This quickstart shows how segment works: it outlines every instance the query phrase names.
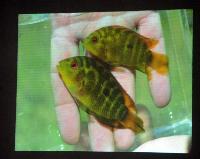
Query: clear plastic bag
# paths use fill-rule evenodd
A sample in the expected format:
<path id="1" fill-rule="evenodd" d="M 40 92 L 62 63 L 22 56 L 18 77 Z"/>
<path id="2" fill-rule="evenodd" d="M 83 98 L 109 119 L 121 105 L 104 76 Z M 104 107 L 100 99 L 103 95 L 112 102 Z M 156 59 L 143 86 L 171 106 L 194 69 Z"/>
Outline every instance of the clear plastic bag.
<path id="1" fill-rule="evenodd" d="M 49 18 L 49 14 L 25 14 L 19 15 L 18 48 L 18 61 L 17 84 L 17 101 L 16 126 L 15 151 L 22 151 L 80 151 L 88 150 L 88 139 L 85 139 L 88 133 L 87 130 L 87 116 L 85 112 L 81 111 L 81 121 L 84 122 L 83 127 L 84 133 L 82 134 L 80 142 L 76 145 L 69 145 L 64 142 L 61 137 L 59 131 L 56 118 L 54 100 L 50 78 L 50 41 L 52 32 L 51 21 Z M 150 124 L 150 129 L 144 134 L 139 135 L 136 137 L 136 141 L 133 147 L 128 150 L 131 151 L 143 143 L 149 140 L 167 136 L 180 135 L 192 135 L 192 50 L 193 29 L 192 18 L 193 15 L 192 10 L 172 10 L 168 11 L 159 11 L 165 40 L 166 52 L 169 58 L 169 65 L 172 97 L 168 106 L 162 109 L 156 108 L 150 96 L 149 89 L 145 75 L 137 71 L 136 86 L 136 104 L 141 106 L 142 111 L 149 116 Z"/>

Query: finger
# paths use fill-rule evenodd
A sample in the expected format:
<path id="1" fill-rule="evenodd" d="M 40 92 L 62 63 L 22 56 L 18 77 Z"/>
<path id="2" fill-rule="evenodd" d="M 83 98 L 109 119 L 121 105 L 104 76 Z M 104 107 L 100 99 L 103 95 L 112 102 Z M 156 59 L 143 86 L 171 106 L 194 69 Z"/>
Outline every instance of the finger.
<path id="1" fill-rule="evenodd" d="M 72 30 L 67 30 L 67 28 L 60 28 L 56 30 L 53 33 L 51 40 L 51 72 L 57 72 L 56 66 L 59 62 L 61 60 L 69 57 L 78 55 L 78 47 L 76 43 L 76 38 L 70 31 Z"/>
<path id="2" fill-rule="evenodd" d="M 78 31 L 82 28 L 83 28 L 82 24 L 83 22 L 90 23 L 91 21 L 95 21 L 102 18 L 102 16 L 104 16 L 111 13 L 107 12 L 92 12 L 90 13 L 61 13 L 53 14 L 51 15 L 53 28 L 55 29 L 61 27 L 73 24 L 74 25 L 78 24 L 79 25 L 79 29 L 74 29 L 77 31 Z"/>
<path id="3" fill-rule="evenodd" d="M 78 142 L 80 134 L 80 118 L 78 109 L 75 104 L 74 101 L 69 93 L 65 87 L 63 83 L 59 77 L 56 67 L 56 66 L 60 60 L 68 57 L 77 54 L 77 48 L 74 42 L 74 36 L 70 34 L 66 34 L 65 29 L 61 28 L 57 29 L 59 30 L 54 30 L 53 33 L 51 41 L 51 74 L 52 80 L 53 90 L 55 97 L 55 101 L 57 118 L 60 131 L 61 134 L 64 141 L 70 144 L 74 144 Z M 65 34 L 61 34 L 64 33 L 65 32 Z"/>
<path id="4" fill-rule="evenodd" d="M 83 38 L 86 37 L 92 32 L 103 27 L 111 25 L 119 25 L 119 24 L 124 26 L 128 25 L 127 23 L 121 15 L 125 14 L 124 13 L 116 12 L 102 12 L 98 13 L 95 13 L 88 18 L 93 20 L 89 21 L 91 22 L 87 22 L 87 24 L 83 30 L 82 35 Z M 99 18 L 100 17 L 102 18 Z"/>
<path id="5" fill-rule="evenodd" d="M 79 141 L 80 129 L 80 120 L 79 113 L 78 109 L 69 93 L 66 89 L 64 85 L 59 77 L 57 73 L 52 73 L 52 79 L 54 94 L 55 96 L 56 112 L 58 123 L 61 135 L 63 139 L 66 143 L 73 144 L 77 143 Z"/>
<path id="6" fill-rule="evenodd" d="M 114 142 L 113 137 L 112 130 L 108 128 L 104 125 L 100 124 L 94 117 L 90 116 L 90 121 L 88 125 L 88 128 L 90 140 L 90 144 L 93 151 L 106 151 L 110 152 L 114 151 Z"/>
<path id="7" fill-rule="evenodd" d="M 89 132 L 91 144 L 92 149 L 96 151 L 114 151 L 114 143 L 113 134 L 111 130 L 105 126 L 99 123 L 99 122 L 92 118 L 90 121 L 89 126 Z M 91 22 L 90 25 L 88 25 L 85 31 L 83 36 L 87 36 L 90 33 L 97 29 L 107 25 L 114 25 L 120 22 L 120 24 L 126 25 L 125 21 L 121 18 L 113 18 L 111 14 L 111 13 L 103 17 L 99 20 Z M 128 129 L 121 131 L 117 131 L 116 129 L 116 138 L 115 143 L 116 143 L 118 147 L 123 149 L 129 147 L 133 142 L 134 134 Z M 130 94 L 133 96 L 133 88 L 129 87 L 133 85 L 128 85 L 126 86 L 125 86 Z M 132 80 L 129 81 L 131 82 L 127 82 L 127 84 L 129 84 L 134 81 Z M 121 138 L 124 142 L 120 142 Z M 123 78 L 123 74 L 121 74 L 122 79 Z M 126 82 L 122 83 L 125 85 L 126 83 Z M 118 76 L 117 73 L 116 76 Z M 132 73 L 131 76 L 132 78 Z M 122 136 L 123 138 L 120 137 Z"/>
<path id="8" fill-rule="evenodd" d="M 151 72 L 151 79 L 149 80 L 149 84 L 152 96 L 155 103 L 158 107 L 162 107 L 168 104 L 171 95 L 170 88 L 170 83 L 168 73 L 167 73 L 164 75 L 158 73 L 157 71 L 153 70 Z M 165 50 L 164 41 L 162 36 L 162 32 L 161 27 L 159 14 L 154 12 L 153 12 L 139 21 L 139 33 L 147 37 L 152 38 L 158 39 L 159 41 L 156 47 L 155 47 L 151 50 L 157 52 L 155 53 L 165 54 Z"/>
<path id="9" fill-rule="evenodd" d="M 56 107 L 56 113 L 59 127 L 61 135 L 64 141 L 69 144 L 74 144 L 78 143 L 80 135 L 80 122 L 79 113 L 75 104 L 76 103 L 69 103 L 71 104 L 67 104 L 61 105 Z"/>
<path id="10" fill-rule="evenodd" d="M 131 11 L 127 12 L 124 12 L 126 13 L 121 16 L 120 17 L 126 21 L 126 25 L 125 26 L 130 28 L 131 29 L 135 27 L 137 24 L 138 26 L 138 21 L 143 18 L 147 16 L 153 12 L 151 11 Z"/>
<path id="11" fill-rule="evenodd" d="M 128 27 L 132 28 L 136 24 L 138 20 L 144 17 L 145 17 L 153 11 L 137 11 L 135 12 L 95 12 L 87 15 L 87 19 L 86 23 L 87 23 L 86 27 L 84 31 L 82 31 L 84 35 L 82 36 L 85 37 L 90 33 L 102 27 L 112 25 L 119 25 Z"/>
<path id="12" fill-rule="evenodd" d="M 114 132 L 114 136 L 115 144 L 118 149 L 124 150 L 129 148 L 133 145 L 135 137 L 135 136 L 134 132 L 129 129 L 115 129 Z M 134 76 L 131 72 L 126 69 L 123 70 L 125 71 L 117 72 L 112 72 L 115 77 L 119 82 L 121 85 L 130 96 L 133 99 L 135 99 L 135 80 Z"/>

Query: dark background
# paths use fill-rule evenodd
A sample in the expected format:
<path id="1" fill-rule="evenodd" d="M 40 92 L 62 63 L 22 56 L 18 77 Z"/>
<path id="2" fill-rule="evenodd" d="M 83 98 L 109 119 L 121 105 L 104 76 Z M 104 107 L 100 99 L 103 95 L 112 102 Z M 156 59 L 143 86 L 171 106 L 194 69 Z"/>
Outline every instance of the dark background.
<path id="1" fill-rule="evenodd" d="M 0 96 L 1 100 L 0 107 L 1 105 L 0 116 L 1 125 L 0 132 L 0 158 L 4 159 L 11 158 L 35 158 L 39 159 L 52 158 L 100 158 L 104 159 L 111 158 L 155 158 L 153 159 L 160 158 L 198 158 L 199 154 L 198 150 L 199 138 L 198 128 L 200 127 L 199 120 L 199 82 L 200 84 L 199 77 L 199 48 L 200 44 L 199 39 L 199 22 L 200 16 L 199 8 L 200 4 L 193 1 L 188 2 L 184 0 L 178 3 L 172 0 L 164 1 L 146 1 L 148 0 L 138 1 L 106 1 L 102 0 L 97 2 L 85 1 L 81 3 L 81 1 L 63 2 L 65 1 L 47 1 L 49 0 L 33 1 L 27 0 L 22 2 L 23 1 L 5 1 L 1 2 L 1 35 L 0 41 L 1 39 L 0 74 Z M 17 29 L 18 23 L 17 18 L 19 13 L 37 13 L 60 12 L 70 12 L 93 11 L 115 11 L 138 10 L 153 9 L 157 10 L 164 9 L 184 9 L 194 9 L 194 21 L 193 64 L 193 129 L 192 150 L 190 154 L 166 154 L 144 153 L 119 153 L 75 152 L 14 152 L 15 136 L 15 128 L 16 106 L 16 98 L 17 52 L 17 44 L 18 36 Z"/>

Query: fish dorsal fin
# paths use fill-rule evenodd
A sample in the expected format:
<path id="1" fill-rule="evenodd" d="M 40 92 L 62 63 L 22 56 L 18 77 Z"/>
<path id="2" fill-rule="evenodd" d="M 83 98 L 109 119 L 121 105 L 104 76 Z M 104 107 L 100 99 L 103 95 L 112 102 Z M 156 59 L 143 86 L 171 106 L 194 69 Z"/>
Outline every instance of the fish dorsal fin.
<path id="1" fill-rule="evenodd" d="M 141 38 L 142 40 L 143 38 L 143 40 L 147 45 L 149 49 L 153 48 L 157 45 L 159 41 L 156 39 L 152 38 L 148 38 L 137 33 Z M 115 25 L 111 26 L 114 28 L 118 28 L 123 29 L 128 31 L 132 31 L 135 32 L 129 28 L 124 27 L 124 26 Z"/>
<path id="2" fill-rule="evenodd" d="M 131 111 L 136 113 L 137 112 L 136 107 L 134 102 L 128 94 L 123 90 L 122 91 L 123 96 L 124 98 L 124 102 L 126 103 L 124 103 L 127 108 Z"/>
<path id="3" fill-rule="evenodd" d="M 112 28 L 119 28 L 130 29 L 123 26 L 117 25 L 112 25 Z"/>
<path id="4" fill-rule="evenodd" d="M 157 39 L 149 38 L 148 38 L 144 36 L 140 35 L 141 39 L 146 43 L 149 49 L 153 48 L 157 45 L 159 41 Z"/>
<path id="5" fill-rule="evenodd" d="M 121 31 L 131 31 L 132 33 L 133 30 L 127 27 L 118 25 L 112 25 L 111 27 L 114 29 L 121 29 Z"/>

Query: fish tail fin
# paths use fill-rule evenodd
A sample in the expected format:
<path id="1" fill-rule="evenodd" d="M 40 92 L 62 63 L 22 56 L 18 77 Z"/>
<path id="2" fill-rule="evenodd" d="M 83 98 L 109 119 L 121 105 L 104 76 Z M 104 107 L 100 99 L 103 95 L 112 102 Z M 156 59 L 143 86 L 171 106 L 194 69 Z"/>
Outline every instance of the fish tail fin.
<path id="1" fill-rule="evenodd" d="M 168 57 L 164 54 L 151 51 L 149 55 L 149 58 L 147 60 L 147 71 L 146 69 L 147 75 L 151 75 L 150 74 L 152 70 L 152 69 L 156 71 L 157 72 L 162 75 L 166 75 L 168 72 Z"/>
<path id="2" fill-rule="evenodd" d="M 137 116 L 136 112 L 130 111 L 129 111 L 127 115 L 123 121 L 121 121 L 121 124 L 126 128 L 128 128 L 135 132 L 137 134 L 141 132 L 144 132 L 145 131 L 143 127 L 143 122 L 141 118 Z"/>

